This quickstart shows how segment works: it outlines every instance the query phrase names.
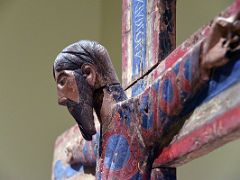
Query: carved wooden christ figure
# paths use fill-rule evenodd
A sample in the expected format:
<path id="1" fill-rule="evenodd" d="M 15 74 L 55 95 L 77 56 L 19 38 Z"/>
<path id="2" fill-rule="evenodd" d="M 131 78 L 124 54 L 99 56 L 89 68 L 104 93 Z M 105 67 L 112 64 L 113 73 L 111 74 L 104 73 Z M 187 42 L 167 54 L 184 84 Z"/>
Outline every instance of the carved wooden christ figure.
<path id="1" fill-rule="evenodd" d="M 87 140 L 92 140 L 92 136 L 97 132 L 94 124 L 93 109 L 96 111 L 100 124 L 100 144 L 97 161 L 96 177 L 100 179 L 149 179 L 151 172 L 153 162 L 165 146 L 169 144 L 173 137 L 180 129 L 179 122 L 192 110 L 186 106 L 195 99 L 197 93 L 207 84 L 210 77 L 212 69 L 226 64 L 229 60 L 239 55 L 239 32 L 240 28 L 238 14 L 236 17 L 227 19 L 219 19 L 215 24 L 209 38 L 197 45 L 192 52 L 176 62 L 174 66 L 162 75 L 139 96 L 128 99 L 125 94 L 119 82 L 107 51 L 104 47 L 96 42 L 90 41 L 79 41 L 65 48 L 57 57 L 54 63 L 54 77 L 57 83 L 58 101 L 60 105 L 65 105 L 76 121 L 83 136 Z"/>

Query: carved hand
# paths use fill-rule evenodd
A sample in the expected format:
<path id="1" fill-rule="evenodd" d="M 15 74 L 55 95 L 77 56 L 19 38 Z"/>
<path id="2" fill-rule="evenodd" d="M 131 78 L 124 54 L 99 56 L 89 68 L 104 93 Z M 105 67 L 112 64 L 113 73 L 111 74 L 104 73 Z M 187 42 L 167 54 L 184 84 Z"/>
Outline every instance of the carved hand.
<path id="1" fill-rule="evenodd" d="M 204 42 L 202 48 L 201 67 L 201 71 L 202 79 L 204 80 L 208 80 L 210 75 L 210 71 L 212 68 L 219 67 L 225 65 L 228 61 L 229 59 L 233 59 L 233 58 L 236 54 L 240 52 L 240 10 L 237 14 L 237 15 L 227 18 L 217 18 L 213 24 L 212 29 L 209 36 Z"/>

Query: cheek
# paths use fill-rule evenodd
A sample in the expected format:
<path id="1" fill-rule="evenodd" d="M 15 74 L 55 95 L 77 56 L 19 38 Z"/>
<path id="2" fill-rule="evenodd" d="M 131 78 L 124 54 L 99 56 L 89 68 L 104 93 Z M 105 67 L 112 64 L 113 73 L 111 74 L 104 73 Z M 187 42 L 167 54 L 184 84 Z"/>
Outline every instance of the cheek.
<path id="1" fill-rule="evenodd" d="M 77 103 L 79 103 L 79 92 L 77 86 L 75 82 L 75 80 L 69 79 L 64 86 L 60 87 L 58 87 L 58 94 L 59 98 L 63 98 L 63 97 L 68 99 Z"/>
<path id="2" fill-rule="evenodd" d="M 68 96 L 67 98 L 77 103 L 79 103 L 79 95 L 80 91 L 79 93 L 76 83 L 74 79 L 70 79 L 72 80 L 68 81 L 66 91 L 67 96 Z"/>

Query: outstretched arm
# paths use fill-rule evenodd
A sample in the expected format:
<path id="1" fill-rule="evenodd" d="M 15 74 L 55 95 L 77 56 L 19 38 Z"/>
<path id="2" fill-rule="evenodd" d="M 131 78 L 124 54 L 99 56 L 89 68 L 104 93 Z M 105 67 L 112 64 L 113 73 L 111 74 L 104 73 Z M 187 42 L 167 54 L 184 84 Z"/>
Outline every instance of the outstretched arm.
<path id="1" fill-rule="evenodd" d="M 153 146 L 157 145 L 162 147 L 169 143 L 175 134 L 180 130 L 185 118 L 196 106 L 200 104 L 203 99 L 204 94 L 202 90 L 209 85 L 212 70 L 226 64 L 230 60 L 232 60 L 239 55 L 240 46 L 239 39 L 239 12 L 237 16 L 226 19 L 221 18 L 216 20 L 213 25 L 212 30 L 208 38 L 198 44 L 183 57 L 179 60 L 153 83 L 150 87 L 146 89 L 144 93 L 125 103 L 133 103 L 138 108 L 134 110 L 140 120 L 141 130 L 145 146 Z"/>
<path id="2" fill-rule="evenodd" d="M 96 158 L 98 146 L 99 138 L 99 133 L 93 136 L 93 141 L 88 141 L 84 140 L 80 133 L 78 125 L 75 125 L 67 131 L 62 134 L 56 141 L 54 150 L 53 169 L 52 179 L 65 179 L 73 177 L 78 179 L 90 178 L 94 179 L 95 174 L 96 162 Z"/>

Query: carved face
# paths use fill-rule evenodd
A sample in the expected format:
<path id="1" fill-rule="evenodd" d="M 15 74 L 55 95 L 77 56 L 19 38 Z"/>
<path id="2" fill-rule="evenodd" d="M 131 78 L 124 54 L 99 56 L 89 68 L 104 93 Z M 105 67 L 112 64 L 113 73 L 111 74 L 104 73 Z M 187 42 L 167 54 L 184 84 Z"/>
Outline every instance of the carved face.
<path id="1" fill-rule="evenodd" d="M 70 113 L 78 123 L 80 130 L 83 136 L 86 140 L 92 140 L 92 134 L 93 136 L 96 132 L 94 121 L 93 112 L 93 91 L 91 87 L 83 76 L 80 70 L 63 70 L 59 72 L 55 72 L 55 78 L 57 85 L 58 103 L 61 105 L 67 106 L 68 109 Z"/>

